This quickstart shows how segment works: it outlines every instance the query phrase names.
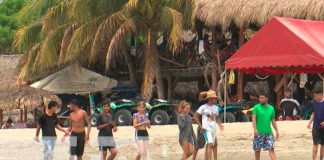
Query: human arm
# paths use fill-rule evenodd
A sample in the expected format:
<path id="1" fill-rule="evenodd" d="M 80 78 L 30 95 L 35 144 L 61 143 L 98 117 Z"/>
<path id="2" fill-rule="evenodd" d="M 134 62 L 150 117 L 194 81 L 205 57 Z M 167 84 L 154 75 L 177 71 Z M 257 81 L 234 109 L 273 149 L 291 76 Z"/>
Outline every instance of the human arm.
<path id="1" fill-rule="evenodd" d="M 217 114 L 216 118 L 216 122 L 218 125 L 221 131 L 223 131 L 224 130 L 224 126 L 222 124 L 219 116 Z"/>
<path id="2" fill-rule="evenodd" d="M 314 120 L 314 113 L 312 113 L 307 126 L 308 129 L 311 129 L 311 126 Z"/>
<path id="3" fill-rule="evenodd" d="M 86 112 L 84 110 L 83 115 L 84 119 L 87 124 L 87 131 L 85 139 L 85 141 L 89 141 L 89 139 L 91 128 L 91 124 L 88 116 Z"/>
<path id="4" fill-rule="evenodd" d="M 258 132 L 256 126 L 256 115 L 254 114 L 252 114 L 252 121 L 254 132 L 254 136 L 258 136 Z"/>
<path id="5" fill-rule="evenodd" d="M 197 112 L 196 112 L 194 116 L 194 119 L 197 124 L 198 124 L 199 128 L 203 130 L 202 124 L 201 123 L 199 119 L 200 119 L 201 114 Z"/>
<path id="6" fill-rule="evenodd" d="M 39 142 L 39 138 L 37 137 L 39 137 L 40 129 L 41 128 L 40 124 L 38 124 L 36 130 L 36 135 L 34 139 L 35 141 Z"/>
<path id="7" fill-rule="evenodd" d="M 69 132 L 63 128 L 60 124 L 56 124 L 56 129 L 57 129 L 65 133 L 65 134 L 69 134 Z"/>
<path id="8" fill-rule="evenodd" d="M 207 95 L 207 91 L 204 91 L 199 93 L 199 98 L 198 96 L 199 101 L 203 101 L 204 99 Z"/>
<path id="9" fill-rule="evenodd" d="M 275 129 L 276 135 L 277 140 L 279 137 L 279 133 L 277 125 L 275 118 L 274 117 L 271 121 L 274 129 Z"/>

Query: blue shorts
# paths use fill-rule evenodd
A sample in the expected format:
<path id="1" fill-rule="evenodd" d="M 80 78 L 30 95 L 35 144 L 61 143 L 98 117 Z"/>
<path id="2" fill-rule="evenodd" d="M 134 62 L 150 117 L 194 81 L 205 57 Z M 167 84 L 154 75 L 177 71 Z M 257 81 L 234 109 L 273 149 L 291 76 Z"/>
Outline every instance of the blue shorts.
<path id="1" fill-rule="evenodd" d="M 256 151 L 260 151 L 261 149 L 265 150 L 269 150 L 274 149 L 275 141 L 275 139 L 273 135 L 271 134 L 259 134 L 259 135 L 254 137 L 253 142 L 253 149 Z"/>
<path id="2" fill-rule="evenodd" d="M 56 140 L 56 137 L 43 137 L 42 140 L 44 147 L 44 152 L 43 150 L 44 157 L 53 157 Z"/>

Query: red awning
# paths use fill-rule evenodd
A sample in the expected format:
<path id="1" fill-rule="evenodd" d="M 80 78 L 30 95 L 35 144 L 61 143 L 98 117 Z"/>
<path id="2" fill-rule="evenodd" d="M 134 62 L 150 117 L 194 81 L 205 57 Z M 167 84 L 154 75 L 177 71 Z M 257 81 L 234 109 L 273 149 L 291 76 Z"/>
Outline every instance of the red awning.
<path id="1" fill-rule="evenodd" d="M 253 74 L 257 73 L 262 74 L 281 74 L 290 72 L 293 73 L 313 73 L 324 72 L 324 22 L 320 21 L 315 21 L 301 20 L 286 18 L 275 17 L 258 31 L 250 40 L 246 43 L 229 59 L 225 62 L 225 68 L 229 70 L 231 69 L 238 70 L 249 74 Z"/>

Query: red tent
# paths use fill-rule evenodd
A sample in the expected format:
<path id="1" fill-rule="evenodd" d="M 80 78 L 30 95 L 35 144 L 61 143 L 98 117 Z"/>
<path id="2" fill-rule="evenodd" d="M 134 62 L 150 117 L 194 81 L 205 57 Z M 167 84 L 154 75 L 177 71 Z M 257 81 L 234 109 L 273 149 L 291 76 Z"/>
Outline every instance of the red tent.
<path id="1" fill-rule="evenodd" d="M 290 72 L 293 73 L 313 73 L 324 72 L 324 22 L 292 19 L 287 18 L 276 17 L 272 19 L 264 26 L 225 63 L 225 68 L 228 70 L 232 69 L 251 74 L 259 73 L 260 74 L 282 74 Z"/>

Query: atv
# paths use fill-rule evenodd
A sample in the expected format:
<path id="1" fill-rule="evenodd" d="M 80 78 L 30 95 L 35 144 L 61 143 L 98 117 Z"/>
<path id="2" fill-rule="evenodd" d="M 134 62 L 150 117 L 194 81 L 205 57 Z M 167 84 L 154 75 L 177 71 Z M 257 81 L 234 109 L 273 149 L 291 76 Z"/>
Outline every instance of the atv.
<path id="1" fill-rule="evenodd" d="M 149 102 L 150 105 L 149 116 L 152 124 L 155 125 L 165 125 L 170 123 L 172 124 L 176 124 L 177 122 L 177 115 L 175 109 L 175 104 L 169 102 L 165 100 L 157 99 L 155 99 Z"/>
<path id="2" fill-rule="evenodd" d="M 227 123 L 242 122 L 249 122 L 250 120 L 249 116 L 243 112 L 246 108 L 241 104 L 235 103 L 231 104 L 227 104 L 226 107 L 226 121 Z M 218 106 L 219 113 L 221 121 L 222 122 L 224 122 L 224 118 L 225 114 L 224 111 L 225 111 L 224 107 L 222 107 Z"/>

